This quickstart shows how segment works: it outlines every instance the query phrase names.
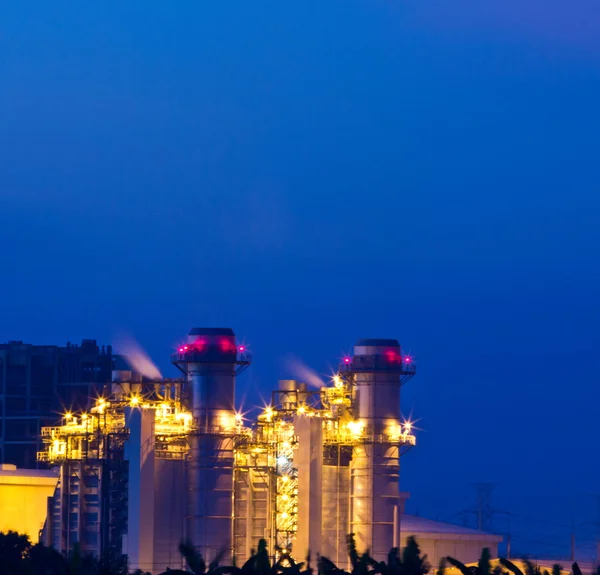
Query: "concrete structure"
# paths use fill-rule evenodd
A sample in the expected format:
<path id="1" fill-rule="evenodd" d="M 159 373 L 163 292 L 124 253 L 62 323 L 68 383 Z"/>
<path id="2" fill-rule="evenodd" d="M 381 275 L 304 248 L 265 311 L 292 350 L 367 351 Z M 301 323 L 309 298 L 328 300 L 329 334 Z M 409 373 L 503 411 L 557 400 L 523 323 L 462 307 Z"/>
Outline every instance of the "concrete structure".
<path id="1" fill-rule="evenodd" d="M 58 479 L 57 472 L 51 471 L 21 469 L 9 464 L 0 464 L 0 532 L 15 531 L 19 533 L 28 535 L 32 542 L 38 542 L 40 532 L 46 519 L 48 498 L 53 495 Z"/>
<path id="2" fill-rule="evenodd" d="M 57 414 L 70 410 L 87 409 L 90 398 L 99 395 L 105 385 L 111 382 L 111 371 L 112 351 L 110 346 L 99 347 L 94 340 L 83 340 L 81 345 L 69 344 L 63 346 L 45 345 L 41 346 L 15 341 L 0 345 L 0 463 L 14 464 L 22 468 L 36 468 L 36 452 L 41 449 L 40 432 L 41 427 L 56 424 Z"/>
<path id="3" fill-rule="evenodd" d="M 42 430 L 46 447 L 39 460 L 60 465 L 60 478 L 44 530 L 45 540 L 66 553 L 76 542 L 89 551 L 110 560 L 127 554 L 130 567 L 156 573 L 181 566 L 178 544 L 188 539 L 209 560 L 224 551 L 222 562 L 242 564 L 263 537 L 273 557 L 289 553 L 302 561 L 309 550 L 329 557 L 341 567 L 347 567 L 346 534 L 354 532 L 360 552 L 369 549 L 376 560 L 384 560 L 391 546 L 398 546 L 412 530 L 433 559 L 443 550 L 465 560 L 497 540 L 480 533 L 429 523 L 405 516 L 402 523 L 403 500 L 399 491 L 400 455 L 416 443 L 410 423 L 402 420 L 400 412 L 400 387 L 415 374 L 415 366 L 396 340 L 359 340 L 351 357 L 344 358 L 330 385 L 314 390 L 299 381 L 283 380 L 251 427 L 246 425 L 242 414 L 235 411 L 235 378 L 250 362 L 243 345 L 237 345 L 233 331 L 226 328 L 194 328 L 171 360 L 184 374 L 180 380 L 146 381 L 128 369 L 115 370 L 111 396 L 100 397 L 91 412 L 72 415 L 62 426 Z"/>
<path id="4" fill-rule="evenodd" d="M 299 558 L 304 559 L 311 550 L 322 549 L 322 520 L 332 510 L 323 508 L 323 451 L 322 424 L 319 419 L 312 418 L 305 414 L 297 414 L 294 420 L 294 430 L 299 445 L 295 459 L 295 464 L 302 473 L 298 472 L 298 494 L 297 531 L 293 544 L 294 554 Z"/>
<path id="5" fill-rule="evenodd" d="M 184 449 L 183 436 L 171 435 L 171 451 L 164 451 L 164 444 L 156 443 L 157 422 L 159 434 L 164 420 L 163 413 L 150 409 L 139 409 L 131 406 L 125 409 L 126 424 L 130 431 L 125 447 L 125 456 L 129 466 L 128 486 L 127 533 L 123 539 L 123 553 L 128 556 L 130 570 L 163 571 L 168 567 L 183 567 L 178 546 L 185 536 L 186 492 L 185 463 L 182 456 L 178 456 L 176 447 Z"/>

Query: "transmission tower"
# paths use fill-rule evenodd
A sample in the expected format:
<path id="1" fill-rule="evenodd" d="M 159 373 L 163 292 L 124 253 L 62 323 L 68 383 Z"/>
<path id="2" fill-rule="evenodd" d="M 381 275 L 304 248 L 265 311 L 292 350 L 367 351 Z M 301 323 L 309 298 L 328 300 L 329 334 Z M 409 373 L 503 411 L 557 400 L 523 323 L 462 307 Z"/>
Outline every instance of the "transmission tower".
<path id="1" fill-rule="evenodd" d="M 491 505 L 491 496 L 496 484 L 488 483 L 478 483 L 474 485 L 477 495 L 476 506 L 465 510 L 465 514 L 475 515 L 477 522 L 477 528 L 482 531 L 491 531 L 491 523 L 493 515 L 499 511 L 494 509 Z"/>

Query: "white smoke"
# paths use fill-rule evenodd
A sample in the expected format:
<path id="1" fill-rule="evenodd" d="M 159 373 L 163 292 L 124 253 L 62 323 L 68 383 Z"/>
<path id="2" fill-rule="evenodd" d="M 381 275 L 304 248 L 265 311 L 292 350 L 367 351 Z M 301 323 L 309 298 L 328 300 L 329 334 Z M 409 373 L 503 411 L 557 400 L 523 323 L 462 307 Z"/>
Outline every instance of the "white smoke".
<path id="1" fill-rule="evenodd" d="M 135 339 L 129 336 L 121 336 L 115 346 L 123 356 L 132 369 L 150 379 L 157 380 L 162 379 L 162 375 L 158 368 Z"/>
<path id="2" fill-rule="evenodd" d="M 313 370 L 296 357 L 289 355 L 285 362 L 287 368 L 294 377 L 299 381 L 315 387 L 320 388 L 326 385 L 325 381 Z"/>

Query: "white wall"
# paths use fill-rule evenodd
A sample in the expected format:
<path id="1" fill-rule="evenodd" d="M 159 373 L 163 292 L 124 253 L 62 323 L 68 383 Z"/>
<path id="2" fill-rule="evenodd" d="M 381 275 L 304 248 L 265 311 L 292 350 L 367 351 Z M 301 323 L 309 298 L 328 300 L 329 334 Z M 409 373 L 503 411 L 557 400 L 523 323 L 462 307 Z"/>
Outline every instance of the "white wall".
<path id="1" fill-rule="evenodd" d="M 464 563 L 478 562 L 483 548 L 487 547 L 490 551 L 491 557 L 497 557 L 497 543 L 486 539 L 461 539 L 459 535 L 456 539 L 449 538 L 437 539 L 434 534 L 420 534 L 416 533 L 415 536 L 423 554 L 427 554 L 429 563 L 430 562 L 433 569 L 437 569 L 439 562 L 442 557 L 450 556 Z"/>

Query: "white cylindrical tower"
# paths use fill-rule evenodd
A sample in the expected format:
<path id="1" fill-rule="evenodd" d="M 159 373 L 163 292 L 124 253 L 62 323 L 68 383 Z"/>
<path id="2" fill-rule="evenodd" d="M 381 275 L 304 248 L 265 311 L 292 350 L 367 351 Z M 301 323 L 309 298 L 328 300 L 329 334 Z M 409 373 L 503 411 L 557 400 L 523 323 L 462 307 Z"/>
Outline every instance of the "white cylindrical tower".
<path id="1" fill-rule="evenodd" d="M 399 342 L 392 339 L 366 339 L 356 342 L 353 358 L 346 358 L 343 371 L 353 375 L 356 395 L 355 410 L 355 428 L 358 440 L 353 449 L 350 471 L 351 480 L 350 491 L 351 508 L 350 517 L 350 531 L 355 534 L 357 546 L 360 552 L 368 550 L 377 561 L 385 560 L 390 549 L 398 545 L 394 538 L 394 510 L 399 504 L 400 443 L 398 437 L 401 424 L 400 403 L 400 389 L 404 380 L 414 374 L 414 367 L 408 358 L 403 358 Z"/>
<path id="2" fill-rule="evenodd" d="M 171 360 L 187 375 L 189 383 L 189 401 L 193 419 L 192 430 L 189 436 L 189 450 L 187 460 L 187 538 L 202 554 L 207 561 L 213 560 L 221 551 L 225 552 L 224 561 L 232 560 L 233 546 L 232 536 L 233 528 L 233 479 L 235 412 L 235 376 L 241 365 L 247 365 L 250 361 L 238 351 L 233 330 L 227 328 L 194 328 L 189 333 L 187 343 L 181 346 Z"/>

